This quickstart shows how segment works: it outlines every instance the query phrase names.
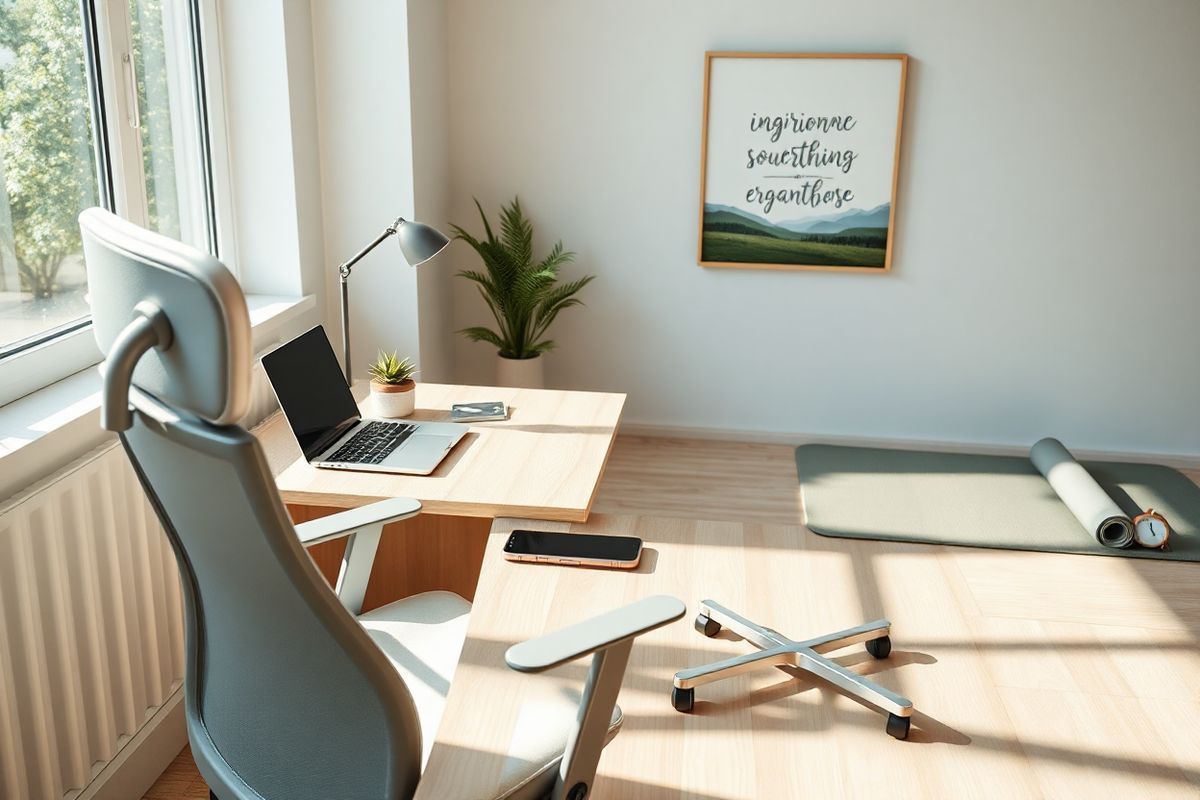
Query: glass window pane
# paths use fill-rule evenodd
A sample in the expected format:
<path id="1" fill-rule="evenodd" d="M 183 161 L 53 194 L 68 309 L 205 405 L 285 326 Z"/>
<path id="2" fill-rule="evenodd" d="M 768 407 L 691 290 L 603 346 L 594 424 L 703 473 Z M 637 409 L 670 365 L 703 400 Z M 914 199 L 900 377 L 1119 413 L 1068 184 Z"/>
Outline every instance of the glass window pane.
<path id="1" fill-rule="evenodd" d="M 199 121 L 191 56 L 191 43 L 187 4 L 160 0 L 129 0 L 132 34 L 132 53 L 136 77 L 148 227 L 203 249 L 208 249 L 208 221 L 200 156 Z"/>
<path id="2" fill-rule="evenodd" d="M 77 218 L 83 208 L 99 205 L 79 0 L 3 0 L 0 4 L 0 188 L 0 352 L 88 315 L 86 283 Z"/>

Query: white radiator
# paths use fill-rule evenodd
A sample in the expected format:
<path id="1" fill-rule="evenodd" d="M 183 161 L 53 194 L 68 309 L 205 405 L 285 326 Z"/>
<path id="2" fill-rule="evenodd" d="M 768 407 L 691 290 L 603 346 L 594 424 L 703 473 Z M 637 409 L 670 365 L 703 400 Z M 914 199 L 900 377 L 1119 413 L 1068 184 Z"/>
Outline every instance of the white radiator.
<path id="1" fill-rule="evenodd" d="M 0 800 L 60 800 L 77 796 L 96 778 L 180 687 L 185 663 L 181 591 L 173 552 L 118 442 L 112 442 L 79 459 L 60 472 L 0 506 Z M 260 420 L 277 406 L 259 366 L 255 363 L 252 408 L 243 425 Z"/>
<path id="2" fill-rule="evenodd" d="M 57 800 L 87 784 L 173 693 L 182 681 L 184 644 L 181 592 L 173 552 L 122 450 L 115 442 L 92 453 L 0 508 L 0 798 Z"/>

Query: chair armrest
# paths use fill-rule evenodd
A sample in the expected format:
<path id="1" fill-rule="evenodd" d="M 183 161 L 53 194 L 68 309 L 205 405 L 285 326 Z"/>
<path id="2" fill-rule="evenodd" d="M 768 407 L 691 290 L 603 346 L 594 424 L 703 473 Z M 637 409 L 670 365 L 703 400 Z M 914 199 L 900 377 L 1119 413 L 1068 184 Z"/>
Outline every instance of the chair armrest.
<path id="1" fill-rule="evenodd" d="M 678 598 L 659 594 L 588 619 L 534 639 L 519 643 L 509 648 L 505 655 L 507 665 L 516 671 L 534 673 L 541 672 L 638 636 L 680 618 L 687 611 L 685 606 Z"/>
<path id="2" fill-rule="evenodd" d="M 344 607 L 356 617 L 360 614 L 381 535 L 385 524 L 417 515 L 421 509 L 420 501 L 408 498 L 393 498 L 337 513 L 294 526 L 302 545 L 309 545 L 340 538 L 347 540 L 334 590 Z"/>
<path id="3" fill-rule="evenodd" d="M 346 536 L 368 526 L 385 524 L 414 516 L 420 512 L 421 504 L 418 500 L 407 498 L 393 498 L 340 512 L 296 525 L 295 529 L 302 543 L 309 545 Z"/>
<path id="4" fill-rule="evenodd" d="M 681 601 L 671 596 L 660 595 L 647 598 L 540 637 L 510 647 L 505 656 L 507 664 L 514 670 L 532 673 L 541 672 L 590 654 L 592 658 L 580 701 L 577 728 L 568 736 L 551 800 L 569 800 L 588 796 L 594 780 L 601 752 L 609 737 L 611 721 L 634 638 L 680 618 L 687 610 Z"/>

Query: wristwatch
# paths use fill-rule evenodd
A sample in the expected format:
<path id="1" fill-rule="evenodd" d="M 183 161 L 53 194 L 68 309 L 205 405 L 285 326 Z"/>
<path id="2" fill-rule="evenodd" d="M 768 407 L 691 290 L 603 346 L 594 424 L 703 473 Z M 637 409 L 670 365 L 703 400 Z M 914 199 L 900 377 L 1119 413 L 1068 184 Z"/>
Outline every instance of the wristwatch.
<path id="1" fill-rule="evenodd" d="M 1152 509 L 1148 509 L 1143 513 L 1136 516 L 1132 520 L 1134 527 L 1134 540 L 1143 547 L 1159 549 L 1165 549 L 1171 532 L 1171 528 L 1165 517 Z"/>

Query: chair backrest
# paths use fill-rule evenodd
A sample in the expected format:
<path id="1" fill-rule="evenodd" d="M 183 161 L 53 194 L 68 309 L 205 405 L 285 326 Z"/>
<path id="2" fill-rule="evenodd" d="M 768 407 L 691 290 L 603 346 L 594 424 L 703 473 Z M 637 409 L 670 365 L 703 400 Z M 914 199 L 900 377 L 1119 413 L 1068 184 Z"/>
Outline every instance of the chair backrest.
<path id="1" fill-rule="evenodd" d="M 121 441 L 174 547 L 184 590 L 187 637 L 185 696 L 189 737 L 199 769 L 220 800 L 410 797 L 419 779 L 421 739 L 415 707 L 406 686 L 354 618 L 340 604 L 299 543 L 256 438 L 233 423 L 246 412 L 252 343 L 245 300 L 233 277 L 216 259 L 95 208 L 80 216 L 96 338 L 106 357 L 105 419 L 120 430 Z M 117 375 L 132 381 L 132 387 L 109 386 Z"/>

